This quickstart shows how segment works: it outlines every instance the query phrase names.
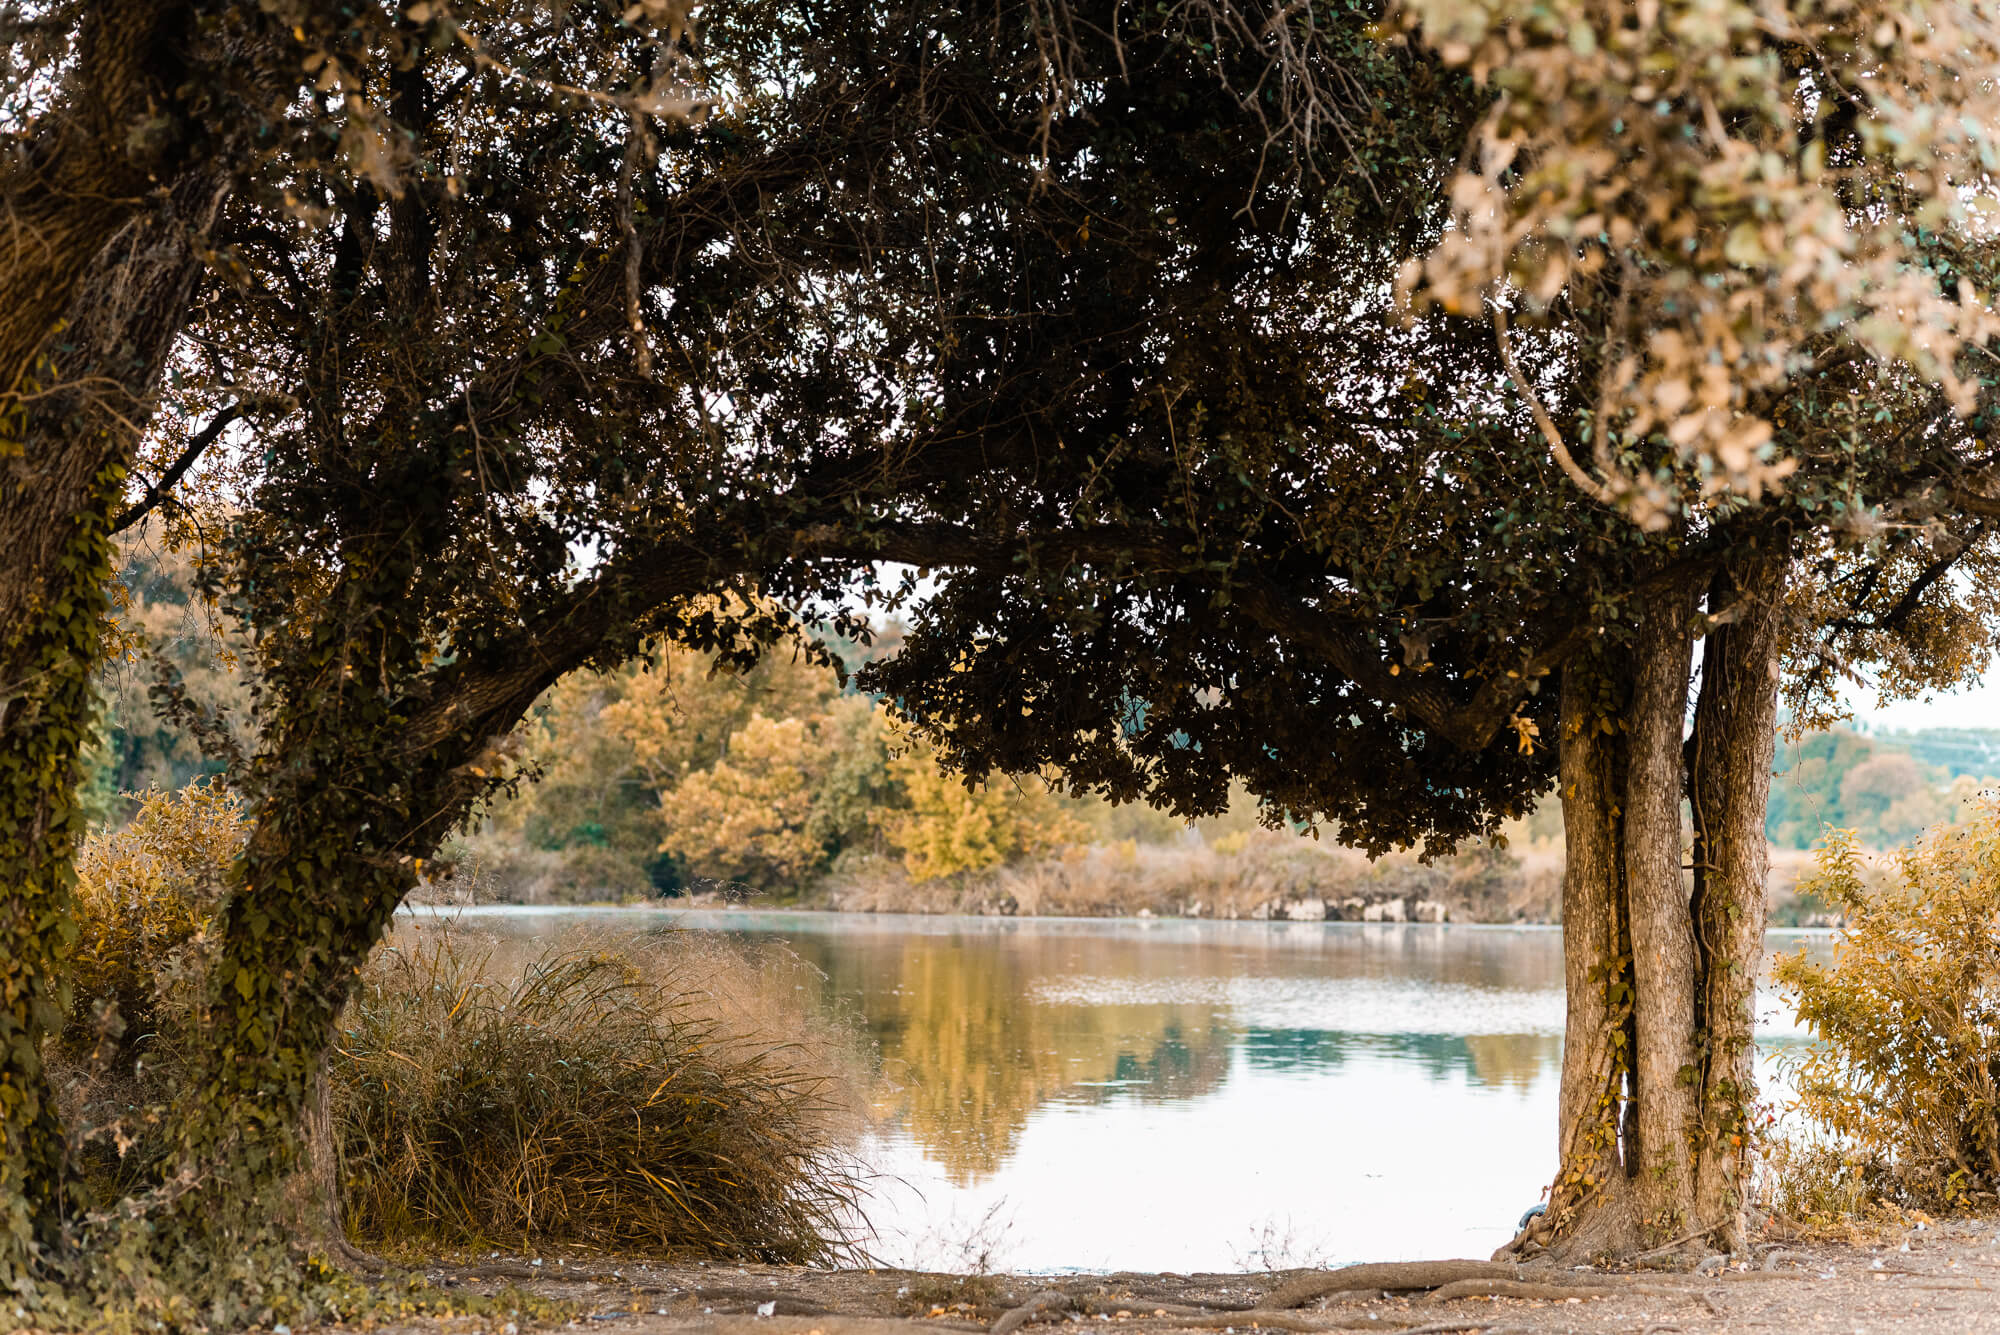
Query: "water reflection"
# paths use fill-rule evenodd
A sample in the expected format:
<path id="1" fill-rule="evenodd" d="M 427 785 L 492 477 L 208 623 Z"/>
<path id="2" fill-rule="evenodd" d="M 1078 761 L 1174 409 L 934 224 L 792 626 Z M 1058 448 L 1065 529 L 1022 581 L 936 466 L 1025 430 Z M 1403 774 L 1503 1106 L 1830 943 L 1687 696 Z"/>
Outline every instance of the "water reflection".
<path id="1" fill-rule="evenodd" d="M 872 1211 L 885 1261 L 961 1265 L 984 1249 L 992 1262 L 1020 1268 L 1225 1268 L 1254 1263 L 1484 1253 L 1501 1243 L 1552 1172 L 1563 1015 L 1561 941 L 1556 930 L 1387 925 L 900 918 L 810 914 L 686 913 L 671 921 L 783 944 L 819 971 L 817 1004 L 852 1019 L 869 1042 L 880 1130 L 867 1149 L 885 1175 Z M 529 932 L 551 917 L 507 914 L 507 930 Z"/>

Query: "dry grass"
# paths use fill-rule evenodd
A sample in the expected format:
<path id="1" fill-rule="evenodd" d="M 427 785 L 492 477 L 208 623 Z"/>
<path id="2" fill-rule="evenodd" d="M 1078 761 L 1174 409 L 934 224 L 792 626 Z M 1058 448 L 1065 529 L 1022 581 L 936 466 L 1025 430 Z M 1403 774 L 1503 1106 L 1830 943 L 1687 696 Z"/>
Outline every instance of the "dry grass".
<path id="1" fill-rule="evenodd" d="M 845 1110 L 837 1079 L 804 1044 L 771 1043 L 716 1012 L 714 955 L 674 939 L 613 947 L 601 941 L 557 944 L 515 969 L 498 966 L 493 945 L 449 932 L 429 932 L 427 940 L 386 950 L 371 967 L 362 996 L 347 1016 L 333 1067 L 333 1109 L 347 1226 L 357 1241 L 393 1247 L 579 1247 L 631 1253 L 720 1255 L 791 1264 L 826 1264 L 855 1258 L 860 1180 L 837 1131 Z"/>
<path id="2" fill-rule="evenodd" d="M 1774 1140 L 1765 1161 L 1765 1202 L 1776 1217 L 1804 1239 L 1857 1243 L 1867 1242 L 1887 1230 L 1927 1216 L 1889 1203 L 1896 1185 L 1882 1175 L 1880 1162 L 1809 1135 Z"/>
<path id="3" fill-rule="evenodd" d="M 347 1225 L 358 1239 L 385 1247 L 581 1247 L 823 1263 L 857 1256 L 859 1179 L 847 1152 L 855 1115 L 852 1037 L 807 1014 L 799 961 L 772 949 L 753 957 L 726 942 L 692 933 L 668 933 L 623 943 L 574 932 L 533 948 L 405 923 L 369 965 L 328 1069 L 329 1127 L 315 1138 L 313 1169 L 333 1163 Z M 215 784 L 197 784 L 173 794 L 149 793 L 127 828 L 92 838 L 80 857 L 79 942 L 71 957 L 72 1017 L 47 1051 L 67 1124 L 78 1130 L 74 1161 L 100 1200 L 140 1187 L 168 1105 L 180 1096 L 194 1031 L 208 926 L 245 829 L 240 808 Z M 282 1209 L 310 1233 L 324 1197 L 310 1172 L 288 1186 Z"/>

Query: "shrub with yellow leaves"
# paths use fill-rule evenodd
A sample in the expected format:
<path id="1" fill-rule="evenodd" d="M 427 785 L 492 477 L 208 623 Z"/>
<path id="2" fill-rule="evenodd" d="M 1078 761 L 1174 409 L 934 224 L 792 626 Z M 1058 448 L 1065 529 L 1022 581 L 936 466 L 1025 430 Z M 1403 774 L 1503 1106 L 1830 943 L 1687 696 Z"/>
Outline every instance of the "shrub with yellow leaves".
<path id="1" fill-rule="evenodd" d="M 1779 958 L 1775 976 L 1797 999 L 1798 1014 L 1818 1040 L 1793 1061 L 1801 1111 L 1827 1135 L 1850 1173 L 1875 1184 L 1896 1203 L 1926 1208 L 1959 1208 L 1992 1203 L 2000 1194 L 2000 930 L 2000 798 L 1988 792 L 1977 799 L 1965 824 L 1935 826 L 1910 847 L 1895 854 L 1892 884 L 1872 895 L 1864 890 L 1860 849 L 1852 832 L 1831 831 L 1806 889 L 1843 909 L 1849 923 L 1831 964 L 1815 963 L 1803 953 Z"/>
<path id="2" fill-rule="evenodd" d="M 79 936 L 67 967 L 72 999 L 70 1019 L 60 1038 L 67 1052 L 83 1056 L 107 1038 L 129 1048 L 160 1028 L 164 989 L 182 974 L 190 948 L 222 898 L 226 872 L 240 850 L 249 825 L 239 799 L 217 779 L 204 779 L 171 793 L 152 788 L 139 796 L 138 812 L 122 829 L 91 835 L 79 853 L 76 910 Z"/>

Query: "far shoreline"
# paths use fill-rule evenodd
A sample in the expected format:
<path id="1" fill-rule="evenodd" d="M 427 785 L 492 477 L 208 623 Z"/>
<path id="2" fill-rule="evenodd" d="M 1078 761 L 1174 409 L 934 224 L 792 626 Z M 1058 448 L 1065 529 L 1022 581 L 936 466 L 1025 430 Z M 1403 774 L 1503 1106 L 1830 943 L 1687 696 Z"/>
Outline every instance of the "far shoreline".
<path id="1" fill-rule="evenodd" d="M 682 903 L 671 898 L 656 901 L 529 904 L 495 903 L 471 904 L 407 902 L 398 909 L 399 916 L 413 916 L 420 912 L 441 918 L 533 918 L 578 915 L 629 915 L 635 918 L 698 917 L 705 919 L 805 918 L 820 922 L 903 924 L 954 924 L 957 930 L 973 924 L 993 931 L 1013 922 L 1073 926 L 1200 926 L 1282 929 L 1288 934 L 1301 934 L 1300 928 L 1334 928 L 1386 934 L 1392 930 L 1560 933 L 1562 923 L 1545 921 L 1483 922 L 1472 921 L 1400 922 L 1189 917 L 1185 916 L 992 914 L 952 912 L 862 911 L 776 905 Z M 1840 927 L 1773 925 L 1766 927 L 1766 936 L 1831 937 L 1844 930 Z M 722 928 L 721 922 L 705 921 L 700 926 Z"/>

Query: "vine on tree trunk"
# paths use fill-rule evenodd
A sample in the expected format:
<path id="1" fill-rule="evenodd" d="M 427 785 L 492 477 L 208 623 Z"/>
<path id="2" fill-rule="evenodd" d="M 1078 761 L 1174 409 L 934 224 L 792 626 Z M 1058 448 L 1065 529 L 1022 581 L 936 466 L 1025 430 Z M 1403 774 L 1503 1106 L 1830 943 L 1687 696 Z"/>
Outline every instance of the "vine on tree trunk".
<path id="1" fill-rule="evenodd" d="M 76 515 L 74 531 L 62 546 L 42 589 L 28 591 L 29 616 L 0 632 L 0 1287 L 25 1296 L 36 1288 L 37 1259 L 61 1243 L 63 1219 L 78 1189 L 66 1172 L 66 1139 L 42 1060 L 42 1042 L 62 1024 L 67 998 L 59 964 L 76 931 L 72 910 L 75 850 L 84 830 L 78 798 L 83 756 L 95 721 L 94 673 L 103 640 L 111 562 L 108 514 L 122 492 L 124 469 L 112 464 L 93 478 L 92 503 Z M 25 416 L 17 406 L 0 428 L 8 440 L 22 439 Z"/>

